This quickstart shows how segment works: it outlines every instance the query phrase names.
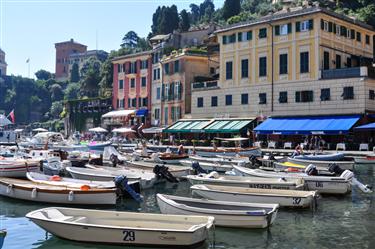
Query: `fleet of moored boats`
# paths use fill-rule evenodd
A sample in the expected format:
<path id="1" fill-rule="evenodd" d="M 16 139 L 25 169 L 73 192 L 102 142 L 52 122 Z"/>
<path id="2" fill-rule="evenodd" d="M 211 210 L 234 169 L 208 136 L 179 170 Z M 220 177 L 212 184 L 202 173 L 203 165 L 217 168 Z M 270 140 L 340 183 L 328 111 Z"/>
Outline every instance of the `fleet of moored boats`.
<path id="1" fill-rule="evenodd" d="M 258 148 L 211 148 L 196 150 L 194 155 L 165 152 L 165 148 L 160 146 L 158 151 L 145 147 L 138 149 L 137 145 L 127 147 L 123 151 L 112 146 L 110 142 L 92 143 L 86 146 L 66 141 L 57 133 L 41 133 L 35 137 L 26 140 L 15 147 L 0 147 L 0 195 L 16 199 L 61 205 L 115 205 L 119 198 L 131 198 L 142 202 L 142 190 L 152 188 L 159 182 L 167 181 L 176 183 L 186 180 L 190 182 L 192 197 L 176 196 L 157 193 L 156 197 L 161 214 L 156 214 L 53 207 L 44 208 L 30 212 L 25 216 L 45 230 L 59 237 L 75 241 L 154 246 L 193 246 L 204 243 L 207 239 L 214 224 L 218 226 L 244 228 L 267 228 L 275 222 L 279 208 L 316 208 L 319 196 L 327 194 L 344 195 L 350 193 L 353 186 L 357 186 L 364 192 L 371 192 L 370 187 L 359 182 L 352 172 L 355 163 L 362 162 L 348 159 L 342 153 L 307 155 L 286 158 L 262 157 L 262 151 Z M 360 160 L 364 163 L 374 162 L 375 157 L 369 156 Z M 89 153 L 93 148 L 100 153 Z M 51 135 L 55 141 L 48 142 Z"/>

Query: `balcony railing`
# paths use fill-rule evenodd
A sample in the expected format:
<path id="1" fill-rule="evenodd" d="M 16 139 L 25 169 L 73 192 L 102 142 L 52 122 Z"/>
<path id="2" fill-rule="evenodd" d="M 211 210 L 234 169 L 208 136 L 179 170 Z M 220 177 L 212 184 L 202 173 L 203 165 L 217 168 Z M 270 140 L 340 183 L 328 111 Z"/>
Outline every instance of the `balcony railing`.
<path id="1" fill-rule="evenodd" d="M 363 67 L 359 67 L 345 68 L 338 69 L 322 70 L 321 73 L 322 79 L 333 79 L 344 78 L 363 77 L 374 77 L 372 72 L 374 71 L 374 68 L 370 67 L 369 68 L 364 66 Z"/>
<path id="2" fill-rule="evenodd" d="M 198 82 L 196 82 L 192 83 L 192 89 L 195 90 L 202 90 L 207 89 L 218 88 L 218 81 L 215 80 L 215 81 Z"/>

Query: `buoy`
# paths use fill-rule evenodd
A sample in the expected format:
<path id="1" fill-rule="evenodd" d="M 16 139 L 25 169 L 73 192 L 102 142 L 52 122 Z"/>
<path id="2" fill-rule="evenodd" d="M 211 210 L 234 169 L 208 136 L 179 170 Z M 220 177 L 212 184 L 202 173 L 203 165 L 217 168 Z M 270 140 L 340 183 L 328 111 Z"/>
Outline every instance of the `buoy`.
<path id="1" fill-rule="evenodd" d="M 86 191 L 90 190 L 92 188 L 88 185 L 82 185 L 80 188 L 81 190 Z"/>
<path id="2" fill-rule="evenodd" d="M 37 195 L 37 189 L 35 188 L 34 187 L 31 193 L 31 198 L 35 199 Z"/>
<path id="3" fill-rule="evenodd" d="M 57 175 L 54 175 L 50 177 L 50 180 L 53 181 L 61 181 L 61 177 Z"/>
<path id="4" fill-rule="evenodd" d="M 6 193 L 9 194 L 11 193 L 13 189 L 13 185 L 11 184 L 10 184 L 7 186 Z"/>
<path id="5" fill-rule="evenodd" d="M 70 191 L 68 197 L 68 199 L 70 202 L 74 200 L 74 192 L 72 191 Z"/>

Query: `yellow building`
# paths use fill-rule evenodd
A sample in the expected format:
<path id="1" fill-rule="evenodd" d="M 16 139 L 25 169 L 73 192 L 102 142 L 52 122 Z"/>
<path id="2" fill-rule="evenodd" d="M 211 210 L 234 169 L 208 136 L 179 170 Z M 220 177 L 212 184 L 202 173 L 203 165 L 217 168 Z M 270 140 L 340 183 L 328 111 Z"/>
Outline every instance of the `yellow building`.
<path id="1" fill-rule="evenodd" d="M 211 118 L 225 115 L 230 117 L 302 115 L 354 114 L 375 113 L 375 71 L 372 65 L 375 56 L 374 52 L 375 32 L 371 26 L 317 6 L 304 8 L 300 7 L 293 10 L 285 10 L 245 23 L 235 24 L 216 31 L 220 45 L 220 78 L 217 88 L 211 89 L 204 87 L 192 89 L 192 118 Z"/>

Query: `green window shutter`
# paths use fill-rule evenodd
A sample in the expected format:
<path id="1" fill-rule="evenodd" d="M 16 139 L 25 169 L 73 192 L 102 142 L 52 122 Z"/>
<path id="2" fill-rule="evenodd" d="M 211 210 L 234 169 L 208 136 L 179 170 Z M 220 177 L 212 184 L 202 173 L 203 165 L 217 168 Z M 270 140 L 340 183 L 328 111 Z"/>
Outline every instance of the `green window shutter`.
<path id="1" fill-rule="evenodd" d="M 313 21 L 315 20 L 311 19 L 309 21 L 309 30 L 313 30 Z"/>
<path id="2" fill-rule="evenodd" d="M 280 27 L 281 26 L 277 25 L 275 27 L 275 35 L 278 36 L 280 35 Z"/>
<path id="3" fill-rule="evenodd" d="M 238 35 L 238 41 L 241 42 L 242 40 L 242 32 L 239 32 Z"/>
<path id="4" fill-rule="evenodd" d="M 296 22 L 296 32 L 300 32 L 300 22 Z"/>
<path id="5" fill-rule="evenodd" d="M 330 22 L 328 24 L 328 31 L 331 32 L 333 31 L 333 24 L 334 23 Z"/>
<path id="6" fill-rule="evenodd" d="M 292 24 L 290 23 L 289 22 L 287 26 L 288 32 L 288 34 L 292 32 Z"/>
<path id="7" fill-rule="evenodd" d="M 355 39 L 355 30 L 353 29 L 351 29 L 351 39 Z"/>
<path id="8" fill-rule="evenodd" d="M 225 34 L 222 38 L 222 40 L 223 44 L 227 44 L 227 37 Z"/>
<path id="9" fill-rule="evenodd" d="M 325 20 L 321 19 L 321 29 L 324 30 L 324 21 Z"/>

